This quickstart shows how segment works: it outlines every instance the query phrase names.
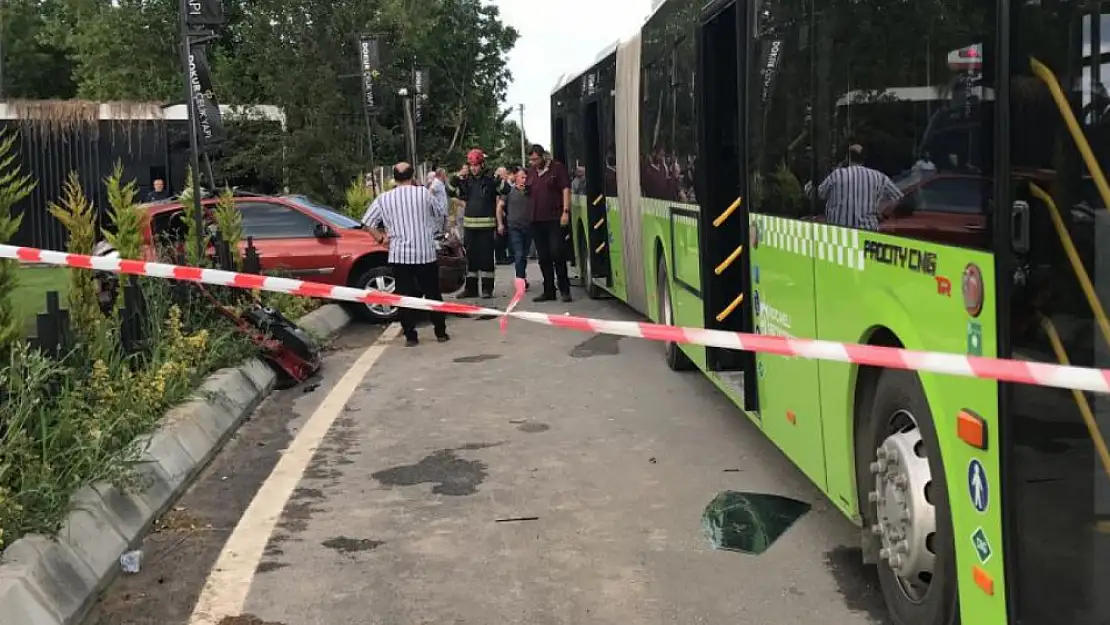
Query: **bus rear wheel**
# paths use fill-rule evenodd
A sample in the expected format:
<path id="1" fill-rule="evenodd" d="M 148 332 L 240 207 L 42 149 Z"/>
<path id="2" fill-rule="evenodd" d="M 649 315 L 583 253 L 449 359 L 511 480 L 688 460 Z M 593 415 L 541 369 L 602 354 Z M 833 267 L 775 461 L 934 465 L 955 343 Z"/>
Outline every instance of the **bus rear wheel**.
<path id="1" fill-rule="evenodd" d="M 672 301 L 670 291 L 669 280 L 665 261 L 661 258 L 657 270 L 657 317 L 660 323 L 666 325 L 675 325 Z M 676 343 L 667 341 L 664 345 L 665 361 L 670 369 L 676 371 L 687 371 L 694 368 L 693 363 Z"/>
<path id="2" fill-rule="evenodd" d="M 878 377 L 871 414 L 859 441 L 861 451 L 860 492 L 868 492 L 863 518 L 879 543 L 878 571 L 882 593 L 896 625 L 953 625 L 959 622 L 957 586 L 951 515 L 943 465 L 932 416 L 917 377 L 912 371 L 886 370 Z"/>

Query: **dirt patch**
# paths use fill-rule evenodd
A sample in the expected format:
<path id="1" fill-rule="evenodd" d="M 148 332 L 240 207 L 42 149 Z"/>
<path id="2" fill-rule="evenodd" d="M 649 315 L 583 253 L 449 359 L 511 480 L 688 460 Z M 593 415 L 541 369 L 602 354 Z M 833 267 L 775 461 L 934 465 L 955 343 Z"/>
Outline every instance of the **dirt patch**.
<path id="1" fill-rule="evenodd" d="M 155 522 L 153 526 L 153 532 L 186 532 L 209 526 L 209 524 L 199 518 L 183 507 L 176 507 L 164 515 Z"/>
<path id="2" fill-rule="evenodd" d="M 357 539 L 345 537 L 336 537 L 323 541 L 322 546 L 329 548 L 344 554 L 348 554 L 371 551 L 384 544 L 385 542 L 368 539 Z"/>
<path id="3" fill-rule="evenodd" d="M 471 364 L 480 363 L 500 358 L 500 355 L 490 354 L 483 354 L 479 355 L 459 357 L 452 360 L 456 363 Z"/>
<path id="4" fill-rule="evenodd" d="M 266 562 L 262 562 L 257 566 L 256 571 L 258 573 L 266 573 L 271 572 L 285 568 L 287 568 L 289 565 L 285 563 L 268 561 Z"/>
<path id="5" fill-rule="evenodd" d="M 550 426 L 544 423 L 536 422 L 526 422 L 520 425 L 519 425 L 517 429 L 526 433 L 541 433 L 550 430 Z"/>
<path id="6" fill-rule="evenodd" d="M 486 464 L 477 460 L 468 460 L 458 457 L 455 452 L 461 450 L 475 450 L 497 445 L 485 443 L 474 443 L 455 450 L 450 449 L 437 451 L 427 456 L 415 464 L 395 467 L 373 473 L 371 477 L 388 486 L 412 486 L 424 483 L 433 483 L 432 493 L 452 496 L 460 496 L 471 495 L 477 492 L 477 487 L 484 482 L 488 474 Z"/>
<path id="7" fill-rule="evenodd" d="M 285 625 L 285 623 L 265 621 L 258 617 L 252 614 L 247 614 L 243 615 L 224 617 L 217 625 Z"/>
<path id="8" fill-rule="evenodd" d="M 619 342 L 623 337 L 616 335 L 612 335 L 598 334 L 578 344 L 569 352 L 569 356 L 573 358 L 588 358 L 598 356 L 609 356 L 620 354 Z"/>

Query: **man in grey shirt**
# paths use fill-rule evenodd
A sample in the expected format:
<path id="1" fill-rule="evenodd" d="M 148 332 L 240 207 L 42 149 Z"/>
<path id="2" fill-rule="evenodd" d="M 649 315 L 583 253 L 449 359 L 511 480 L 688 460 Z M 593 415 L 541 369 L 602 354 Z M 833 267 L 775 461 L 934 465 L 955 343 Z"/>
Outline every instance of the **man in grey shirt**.
<path id="1" fill-rule="evenodd" d="M 512 253 L 514 257 L 515 273 L 517 278 L 526 280 L 527 257 L 531 246 L 531 237 L 532 215 L 528 197 L 525 193 L 526 171 L 522 168 L 514 167 L 510 173 L 508 179 L 512 186 L 510 192 L 497 207 L 498 234 L 504 236 L 507 232 Z"/>

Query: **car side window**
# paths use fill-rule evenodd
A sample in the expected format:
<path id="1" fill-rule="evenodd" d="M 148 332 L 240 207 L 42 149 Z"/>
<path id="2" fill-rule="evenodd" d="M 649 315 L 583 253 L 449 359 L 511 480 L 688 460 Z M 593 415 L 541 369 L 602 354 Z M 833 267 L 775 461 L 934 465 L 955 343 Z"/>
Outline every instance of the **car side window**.
<path id="1" fill-rule="evenodd" d="M 246 202 L 237 204 L 243 218 L 243 236 L 258 239 L 306 238 L 315 236 L 316 221 L 307 215 L 281 204 L 264 202 Z"/>
<path id="2" fill-rule="evenodd" d="M 989 181 L 972 178 L 936 179 L 925 184 L 918 192 L 919 197 L 914 210 L 941 213 L 975 215 L 984 213 L 984 194 L 990 189 L 984 188 L 984 182 L 989 185 Z"/>

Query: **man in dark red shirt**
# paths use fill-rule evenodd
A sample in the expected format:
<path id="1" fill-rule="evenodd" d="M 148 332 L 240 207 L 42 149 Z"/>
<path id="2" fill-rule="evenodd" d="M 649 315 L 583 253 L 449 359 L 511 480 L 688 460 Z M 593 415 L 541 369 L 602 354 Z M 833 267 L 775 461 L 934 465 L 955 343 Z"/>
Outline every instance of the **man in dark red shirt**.
<path id="1" fill-rule="evenodd" d="M 555 301 L 557 286 L 563 302 L 570 302 L 571 298 L 562 227 L 569 224 L 570 215 L 571 182 L 566 167 L 561 163 L 549 158 L 542 146 L 533 144 L 529 152 L 529 167 L 527 171 L 526 188 L 532 211 L 532 231 L 543 279 L 543 293 L 533 300 L 537 302 Z"/>

